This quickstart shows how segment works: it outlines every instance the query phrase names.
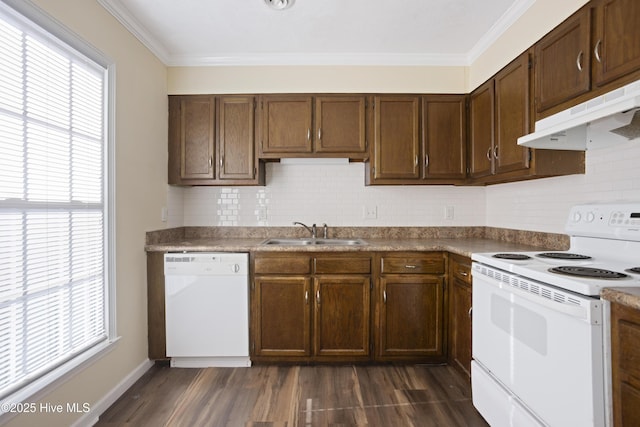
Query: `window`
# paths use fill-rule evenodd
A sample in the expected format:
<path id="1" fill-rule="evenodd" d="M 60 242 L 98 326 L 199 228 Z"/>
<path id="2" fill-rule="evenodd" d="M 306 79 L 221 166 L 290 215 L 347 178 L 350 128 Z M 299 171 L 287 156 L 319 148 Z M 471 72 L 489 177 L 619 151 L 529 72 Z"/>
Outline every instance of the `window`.
<path id="1" fill-rule="evenodd" d="M 110 317 L 112 311 L 109 260 L 110 242 L 109 211 L 109 153 L 107 139 L 107 106 L 108 66 L 99 63 L 0 2 L 0 165 L 0 401 L 38 383 L 69 372 L 86 355 L 107 344 L 112 337 Z M 41 22 L 42 12 L 34 11 Z"/>

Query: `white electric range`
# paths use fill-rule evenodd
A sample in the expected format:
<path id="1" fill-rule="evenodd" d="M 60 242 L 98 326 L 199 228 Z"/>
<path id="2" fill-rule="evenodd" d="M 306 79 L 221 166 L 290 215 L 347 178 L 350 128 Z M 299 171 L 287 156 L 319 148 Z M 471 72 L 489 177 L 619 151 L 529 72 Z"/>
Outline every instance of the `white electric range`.
<path id="1" fill-rule="evenodd" d="M 551 251 L 507 253 L 477 253 L 472 255 L 473 296 L 472 365 L 472 385 L 474 405 L 492 426 L 607 426 L 610 422 L 608 331 L 608 305 L 599 299 L 600 291 L 606 287 L 640 287 L 640 202 L 605 203 L 574 206 L 569 214 L 565 229 L 570 238 L 570 248 L 566 251 Z"/>

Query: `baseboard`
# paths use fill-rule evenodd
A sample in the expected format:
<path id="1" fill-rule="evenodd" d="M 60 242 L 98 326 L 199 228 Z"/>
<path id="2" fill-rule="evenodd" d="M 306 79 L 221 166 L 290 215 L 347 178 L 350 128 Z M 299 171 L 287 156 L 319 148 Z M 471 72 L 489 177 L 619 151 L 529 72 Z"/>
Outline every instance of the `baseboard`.
<path id="1" fill-rule="evenodd" d="M 71 427 L 87 427 L 95 425 L 98 421 L 100 416 L 127 390 L 153 366 L 153 361 L 148 359 L 144 361 L 130 373 L 101 399 L 96 403 L 91 405 L 91 410 L 78 419 Z"/>

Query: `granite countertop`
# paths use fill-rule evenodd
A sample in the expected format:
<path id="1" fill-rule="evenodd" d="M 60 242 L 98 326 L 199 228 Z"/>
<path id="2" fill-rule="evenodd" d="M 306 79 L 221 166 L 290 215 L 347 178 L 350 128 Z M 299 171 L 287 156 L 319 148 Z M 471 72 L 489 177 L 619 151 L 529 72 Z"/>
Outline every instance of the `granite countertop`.
<path id="1" fill-rule="evenodd" d="M 487 232 L 484 228 L 475 227 L 457 228 L 436 227 L 416 228 L 389 227 L 374 230 L 345 228 L 336 230 L 335 237 L 344 238 L 359 238 L 365 241 L 365 245 L 263 245 L 262 242 L 271 237 L 307 237 L 303 235 L 290 235 L 291 230 L 271 229 L 246 228 L 242 232 L 198 227 L 147 233 L 147 243 L 144 249 L 149 252 L 328 252 L 446 251 L 469 257 L 474 252 L 499 252 L 561 249 L 567 242 L 560 236 L 540 236 L 545 233 L 521 232 L 510 230 L 504 233 Z"/>
<path id="2" fill-rule="evenodd" d="M 624 288 L 617 288 L 606 288 L 601 291 L 601 298 L 616 303 L 630 307 L 635 309 L 640 310 L 640 287 Z"/>

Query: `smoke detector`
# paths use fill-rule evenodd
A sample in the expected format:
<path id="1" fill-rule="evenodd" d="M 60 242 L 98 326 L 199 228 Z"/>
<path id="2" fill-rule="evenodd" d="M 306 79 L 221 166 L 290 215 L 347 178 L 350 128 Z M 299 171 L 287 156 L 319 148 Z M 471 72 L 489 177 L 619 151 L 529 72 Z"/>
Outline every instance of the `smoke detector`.
<path id="1" fill-rule="evenodd" d="M 267 5 L 268 6 L 273 9 L 278 10 L 283 10 L 292 6 L 294 2 L 294 0 L 264 0 Z"/>

